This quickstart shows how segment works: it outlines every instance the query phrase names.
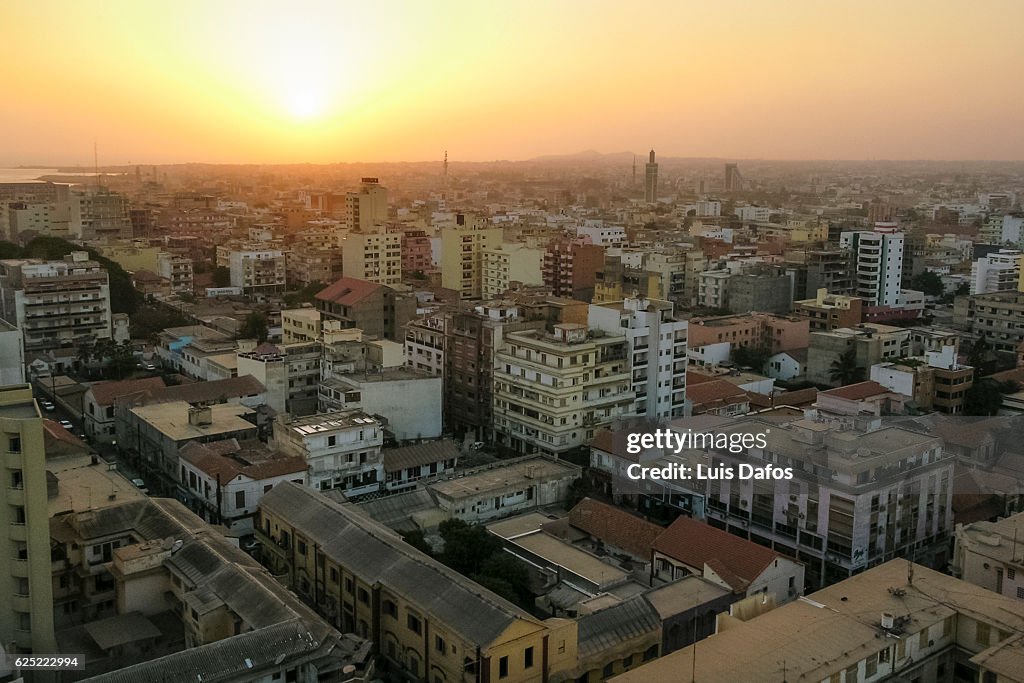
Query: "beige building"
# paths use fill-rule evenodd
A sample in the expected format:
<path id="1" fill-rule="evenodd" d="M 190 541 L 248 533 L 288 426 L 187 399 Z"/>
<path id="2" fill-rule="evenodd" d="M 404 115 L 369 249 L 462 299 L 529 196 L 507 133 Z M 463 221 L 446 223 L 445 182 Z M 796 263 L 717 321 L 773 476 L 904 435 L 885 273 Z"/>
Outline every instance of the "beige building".
<path id="1" fill-rule="evenodd" d="M 577 625 L 570 620 L 536 618 L 483 587 L 458 574 L 404 542 L 399 535 L 356 510 L 293 484 L 284 482 L 262 498 L 257 537 L 262 542 L 268 567 L 296 592 L 317 606 L 318 611 L 341 631 L 364 635 L 392 667 L 417 680 L 450 682 L 473 681 L 500 681 L 530 683 L 564 680 L 558 673 L 575 667 L 577 656 Z"/>
<path id="2" fill-rule="evenodd" d="M 347 227 L 351 230 L 356 230 L 366 233 L 376 232 L 378 227 L 387 220 L 388 212 L 388 193 L 386 188 L 379 184 L 379 179 L 375 177 L 363 177 L 358 191 L 346 193 L 345 200 L 346 219 Z"/>
<path id="3" fill-rule="evenodd" d="M 247 250 L 231 250 L 228 259 L 228 265 L 230 272 L 230 282 L 232 287 L 241 287 L 244 293 L 277 292 L 282 291 L 286 284 L 286 265 L 284 252 L 278 249 L 261 249 Z"/>
<path id="4" fill-rule="evenodd" d="M 537 329 L 506 334 L 504 346 L 495 357 L 493 404 L 494 408 L 494 427 L 499 445 L 519 453 L 539 452 L 550 455 L 564 454 L 589 442 L 597 429 L 633 409 L 636 394 L 630 389 L 631 380 L 628 343 L 624 336 L 611 336 L 602 332 L 590 334 L 585 324 L 568 323 L 553 325 L 553 335 Z"/>
<path id="5" fill-rule="evenodd" d="M 192 293 L 194 288 L 193 271 L 193 264 L 192 259 L 181 255 L 168 252 L 161 252 L 158 256 L 158 275 L 169 281 L 171 290 L 177 293 Z"/>
<path id="6" fill-rule="evenodd" d="M 480 298 L 483 294 L 483 254 L 486 250 L 496 248 L 502 244 L 503 232 L 500 227 L 492 227 L 483 219 L 473 214 L 456 214 L 456 225 L 441 229 L 441 279 L 442 287 L 459 292 L 462 298 Z"/>
<path id="7" fill-rule="evenodd" d="M 0 449 L 2 453 L 4 481 L 0 489 L 4 504 L 0 506 L 0 525 L 5 531 L 5 546 L 0 556 L 0 592 L 5 596 L 0 602 L 0 642 L 9 654 L 21 653 L 56 654 L 52 613 L 53 598 L 50 579 L 49 517 L 47 507 L 47 483 L 43 423 L 29 385 L 11 385 L 0 388 Z"/>
<path id="8" fill-rule="evenodd" d="M 345 277 L 390 286 L 400 285 L 402 277 L 401 233 L 380 231 L 367 233 L 357 232 L 350 233 L 343 242 L 342 251 L 342 272 Z"/>
<path id="9" fill-rule="evenodd" d="M 151 246 L 147 240 L 133 240 L 131 241 L 109 241 L 93 243 L 89 245 L 105 257 L 121 265 L 126 271 L 133 272 L 144 270 L 157 273 L 158 267 L 158 255 L 162 252 L 158 246 Z"/>
<path id="10" fill-rule="evenodd" d="M 321 313 L 313 307 L 281 310 L 282 330 L 282 341 L 286 344 L 305 342 L 320 341 L 322 333 Z"/>
<path id="11" fill-rule="evenodd" d="M 485 300 L 499 297 L 511 287 L 512 281 L 525 285 L 543 285 L 542 264 L 545 250 L 530 248 L 521 244 L 503 244 L 496 247 L 484 248 L 481 253 L 482 277 L 482 295 Z"/>

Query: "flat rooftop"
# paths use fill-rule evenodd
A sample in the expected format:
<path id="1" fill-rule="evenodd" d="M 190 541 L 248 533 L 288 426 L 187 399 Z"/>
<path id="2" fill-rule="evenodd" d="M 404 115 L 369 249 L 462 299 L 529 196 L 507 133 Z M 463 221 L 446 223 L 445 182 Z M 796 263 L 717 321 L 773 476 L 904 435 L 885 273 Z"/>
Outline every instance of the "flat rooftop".
<path id="1" fill-rule="evenodd" d="M 297 418 L 286 422 L 285 426 L 299 434 L 306 435 L 353 427 L 379 426 L 379 422 L 360 409 L 349 409 L 351 410 L 336 411 Z"/>
<path id="2" fill-rule="evenodd" d="M 47 501 L 49 517 L 68 512 L 104 508 L 122 504 L 126 501 L 143 498 L 144 494 L 136 487 L 121 472 L 117 471 L 115 463 L 109 463 L 101 459 L 94 465 L 90 454 L 64 456 L 46 460 L 46 470 L 54 475 L 57 481 L 57 495 Z"/>
<path id="3" fill-rule="evenodd" d="M 212 417 L 211 423 L 207 425 L 194 425 L 189 423 L 189 412 L 191 405 L 184 401 L 171 401 L 171 402 L 152 404 L 132 409 L 131 412 L 173 441 L 181 441 L 200 438 L 212 435 L 230 433 L 246 430 L 255 430 L 255 424 L 242 417 L 248 415 L 252 415 L 256 412 L 251 408 L 238 404 L 227 403 L 210 406 Z"/>
<path id="4" fill-rule="evenodd" d="M 508 541 L 532 554 L 538 556 L 583 578 L 598 586 L 612 586 L 629 580 L 629 573 L 602 561 L 598 558 L 542 532 L 536 532 Z"/>
<path id="5" fill-rule="evenodd" d="M 556 460 L 538 455 L 524 458 L 514 461 L 502 462 L 484 469 L 470 471 L 459 477 L 434 483 L 429 486 L 436 494 L 453 499 L 469 496 L 480 496 L 492 491 L 500 491 L 553 477 L 579 475 L 581 468 L 571 463 Z"/>

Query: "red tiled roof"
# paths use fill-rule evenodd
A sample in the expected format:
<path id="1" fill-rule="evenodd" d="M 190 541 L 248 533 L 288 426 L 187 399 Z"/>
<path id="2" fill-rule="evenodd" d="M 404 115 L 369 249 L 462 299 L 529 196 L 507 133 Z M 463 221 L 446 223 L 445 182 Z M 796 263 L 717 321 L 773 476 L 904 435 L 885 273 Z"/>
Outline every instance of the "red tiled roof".
<path id="1" fill-rule="evenodd" d="M 316 299 L 348 306 L 354 305 L 374 292 L 383 285 L 355 278 L 343 277 L 314 295 Z"/>
<path id="2" fill-rule="evenodd" d="M 730 382 L 719 379 L 714 379 L 710 381 L 703 381 L 694 385 L 688 384 L 686 388 L 687 398 L 696 406 L 718 403 L 733 404 L 747 401 L 746 392 Z"/>
<path id="3" fill-rule="evenodd" d="M 238 453 L 241 448 L 236 440 L 230 439 L 223 442 L 214 442 L 207 444 L 192 441 L 180 449 L 179 455 L 186 460 L 211 477 L 219 477 L 220 481 L 226 483 L 241 474 L 257 481 L 307 470 L 307 464 L 304 458 L 296 456 L 288 456 L 274 452 L 259 453 L 265 458 L 251 463 L 245 463 L 225 453 Z"/>
<path id="4" fill-rule="evenodd" d="M 147 377 L 147 378 L 117 381 L 111 381 L 101 382 L 91 385 L 90 390 L 92 391 L 93 399 L 99 406 L 111 406 L 116 398 L 122 396 L 140 392 L 163 389 L 165 385 L 162 377 Z"/>
<path id="5" fill-rule="evenodd" d="M 626 551 L 638 557 L 649 558 L 653 543 L 664 529 L 622 509 L 586 497 L 570 511 L 568 519 L 570 524 L 607 544 Z"/>
<path id="6" fill-rule="evenodd" d="M 706 564 L 735 590 L 743 590 L 752 582 L 773 562 L 782 556 L 774 551 L 688 517 L 679 517 L 656 538 L 653 547 L 655 551 L 702 571 Z"/>
<path id="7" fill-rule="evenodd" d="M 774 393 L 774 403 L 771 396 L 754 392 L 746 392 L 752 406 L 760 407 L 785 406 L 801 407 L 812 404 L 816 400 L 818 392 L 816 388 L 812 387 L 793 391 Z"/>
<path id="8" fill-rule="evenodd" d="M 821 392 L 825 395 L 850 400 L 859 400 L 892 392 L 887 388 L 874 381 L 864 381 L 858 383 L 840 387 Z"/>
<path id="9" fill-rule="evenodd" d="M 46 442 L 46 451 L 48 455 L 53 455 L 70 452 L 86 452 L 91 450 L 88 444 L 79 438 L 55 421 L 44 417 L 43 421 L 44 433 L 44 442 Z"/>

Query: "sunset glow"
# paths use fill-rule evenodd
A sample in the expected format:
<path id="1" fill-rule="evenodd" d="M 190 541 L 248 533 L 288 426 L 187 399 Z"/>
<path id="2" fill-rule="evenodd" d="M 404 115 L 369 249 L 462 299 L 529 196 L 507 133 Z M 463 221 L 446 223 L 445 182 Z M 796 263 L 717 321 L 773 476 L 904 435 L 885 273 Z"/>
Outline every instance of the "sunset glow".
<path id="1" fill-rule="evenodd" d="M 5 26 L 35 26 L 37 30 L 10 31 L 0 46 L 5 68 L 5 105 L 0 110 L 0 163 L 89 162 L 95 138 L 107 163 L 197 161 L 436 160 L 447 147 L 459 160 L 512 159 L 593 148 L 608 152 L 659 147 L 664 155 L 781 158 L 1024 158 L 1019 125 L 1024 89 L 1007 86 L 1024 64 L 1017 31 L 1024 21 L 1024 3 L 987 0 L 980 2 L 745 2 L 275 3 L 181 2 L 170 4 L 115 2 L 97 6 L 49 1 L 4 4 L 0 16 Z M 981 40 L 967 26 L 985 26 Z"/>

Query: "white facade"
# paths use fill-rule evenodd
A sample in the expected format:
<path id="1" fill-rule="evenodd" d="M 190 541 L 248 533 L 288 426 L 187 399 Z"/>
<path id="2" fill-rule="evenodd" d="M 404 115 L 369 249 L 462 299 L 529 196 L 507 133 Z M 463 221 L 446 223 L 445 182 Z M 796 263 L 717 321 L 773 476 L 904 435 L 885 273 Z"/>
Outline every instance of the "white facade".
<path id="1" fill-rule="evenodd" d="M 970 287 L 970 294 L 982 294 L 1017 290 L 1020 276 L 1020 265 L 1022 257 L 1022 252 L 1014 249 L 1002 249 L 997 253 L 993 253 L 978 259 L 972 264 Z"/>
<path id="2" fill-rule="evenodd" d="M 769 357 L 766 365 L 765 370 L 768 377 L 780 380 L 790 380 L 802 376 L 805 372 L 806 368 L 806 364 L 795 358 L 787 352 L 781 352 Z"/>
<path id="3" fill-rule="evenodd" d="M 193 263 L 191 259 L 180 255 L 167 252 L 160 252 L 157 257 L 159 275 L 170 282 L 171 291 L 189 293 L 193 292 Z"/>
<path id="4" fill-rule="evenodd" d="M 242 288 L 244 292 L 249 293 L 264 290 L 283 290 L 286 283 L 286 266 L 284 252 L 275 248 L 264 250 L 241 250 L 231 251 L 229 257 L 229 265 L 231 286 Z"/>
<path id="5" fill-rule="evenodd" d="M 294 420 L 275 422 L 271 446 L 304 458 L 308 465 L 308 485 L 316 490 L 344 489 L 347 494 L 359 495 L 378 491 L 384 479 L 383 465 L 380 452 L 383 441 L 383 430 L 379 422 L 362 411 L 351 410 L 329 412 Z"/>
<path id="6" fill-rule="evenodd" d="M 854 252 L 856 295 L 865 299 L 872 305 L 898 306 L 901 289 L 904 245 L 904 234 L 898 230 L 897 223 L 876 223 L 874 231 L 841 232 L 840 247 L 844 249 L 850 249 Z"/>
<path id="7" fill-rule="evenodd" d="M 445 316 L 437 315 L 427 317 L 407 324 L 407 328 L 404 353 L 406 366 L 433 376 L 443 377 L 445 362 Z"/>
<path id="8" fill-rule="evenodd" d="M 387 420 L 387 429 L 398 441 L 427 439 L 440 437 L 442 432 L 442 377 L 430 376 L 402 368 L 381 371 L 340 375 L 322 382 L 318 391 L 321 409 L 340 410 L 357 408 L 370 414 L 381 416 Z"/>
<path id="9" fill-rule="evenodd" d="M 609 226 L 600 221 L 588 221 L 583 225 L 576 228 L 577 236 L 589 236 L 594 244 L 605 246 L 622 246 L 626 241 L 626 235 L 625 228 L 620 226 Z"/>

